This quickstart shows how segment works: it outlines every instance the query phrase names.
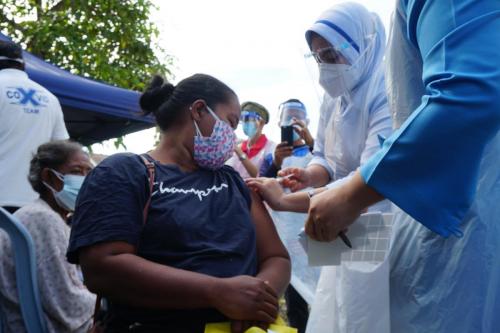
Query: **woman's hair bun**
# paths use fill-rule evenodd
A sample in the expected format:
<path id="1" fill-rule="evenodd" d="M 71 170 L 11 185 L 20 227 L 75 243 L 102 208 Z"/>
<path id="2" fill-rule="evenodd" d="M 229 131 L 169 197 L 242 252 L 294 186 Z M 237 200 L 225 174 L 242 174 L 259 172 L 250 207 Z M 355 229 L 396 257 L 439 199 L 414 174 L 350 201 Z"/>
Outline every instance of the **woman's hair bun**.
<path id="1" fill-rule="evenodd" d="M 175 88 L 175 86 L 170 83 L 165 83 L 164 79 L 160 75 L 155 75 L 152 80 L 145 92 L 141 95 L 140 100 L 140 105 L 145 114 L 151 113 L 155 114 L 162 104 L 168 100 L 171 96 Z"/>

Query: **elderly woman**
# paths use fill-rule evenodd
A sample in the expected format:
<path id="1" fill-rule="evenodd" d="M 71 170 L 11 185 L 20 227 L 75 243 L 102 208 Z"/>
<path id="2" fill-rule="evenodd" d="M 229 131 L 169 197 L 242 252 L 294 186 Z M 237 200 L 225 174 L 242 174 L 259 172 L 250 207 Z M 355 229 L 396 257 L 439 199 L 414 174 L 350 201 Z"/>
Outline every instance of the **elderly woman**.
<path id="1" fill-rule="evenodd" d="M 15 215 L 27 229 L 35 244 L 37 272 L 42 305 L 47 321 L 49 332 L 59 333 L 64 332 L 86 332 L 90 327 L 96 296 L 89 292 L 83 284 L 76 266 L 67 262 L 65 255 L 69 239 L 70 229 L 66 222 L 67 216 L 74 208 L 77 194 L 84 178 L 91 169 L 89 157 L 78 143 L 66 141 L 54 141 L 40 146 L 31 161 L 29 171 L 29 180 L 33 188 L 40 196 L 37 200 L 16 211 Z M 0 231 L 0 302 L 5 318 L 5 332 L 19 333 L 26 332 L 21 313 L 16 282 L 12 249 L 7 235 Z"/>

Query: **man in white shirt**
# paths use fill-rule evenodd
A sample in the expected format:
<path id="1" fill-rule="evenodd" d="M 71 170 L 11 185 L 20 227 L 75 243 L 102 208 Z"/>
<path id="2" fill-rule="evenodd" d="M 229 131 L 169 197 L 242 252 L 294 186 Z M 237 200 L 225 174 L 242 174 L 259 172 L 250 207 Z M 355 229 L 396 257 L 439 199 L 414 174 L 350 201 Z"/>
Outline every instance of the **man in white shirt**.
<path id="1" fill-rule="evenodd" d="M 21 48 L 12 42 L 0 41 L 0 189 L 0 205 L 11 212 L 24 205 L 34 200 L 38 197 L 31 187 L 28 181 L 29 161 L 39 145 L 52 140 L 61 140 L 70 138 L 65 126 L 62 110 L 59 102 L 55 96 L 46 89 L 30 79 L 24 70 L 24 62 Z"/>

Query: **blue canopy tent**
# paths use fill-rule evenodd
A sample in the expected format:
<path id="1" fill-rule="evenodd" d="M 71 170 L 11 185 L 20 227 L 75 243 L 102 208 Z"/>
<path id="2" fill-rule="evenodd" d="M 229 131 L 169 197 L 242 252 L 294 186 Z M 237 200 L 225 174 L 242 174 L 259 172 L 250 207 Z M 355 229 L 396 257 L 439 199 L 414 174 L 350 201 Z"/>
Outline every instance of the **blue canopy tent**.
<path id="1" fill-rule="evenodd" d="M 57 96 L 61 104 L 67 129 L 71 138 L 83 144 L 87 145 L 152 127 L 154 126 L 154 119 L 150 117 L 144 117 L 140 115 L 141 110 L 138 104 L 139 96 L 138 92 L 116 87 L 100 82 L 72 74 L 33 55 L 28 52 L 24 52 L 24 57 L 27 73 L 31 79 L 43 86 Z M 11 40 L 6 36 L 0 33 L 0 40 Z"/>

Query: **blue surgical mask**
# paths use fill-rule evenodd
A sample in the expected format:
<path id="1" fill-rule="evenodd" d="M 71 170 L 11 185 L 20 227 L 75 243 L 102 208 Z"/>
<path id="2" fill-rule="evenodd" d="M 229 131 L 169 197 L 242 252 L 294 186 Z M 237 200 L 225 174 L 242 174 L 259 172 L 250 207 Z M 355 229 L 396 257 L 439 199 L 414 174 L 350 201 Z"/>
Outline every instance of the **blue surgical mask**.
<path id="1" fill-rule="evenodd" d="M 68 174 L 64 175 L 56 171 L 57 170 L 50 169 L 63 183 L 63 189 L 58 192 L 47 183 L 43 182 L 45 186 L 49 188 L 52 192 L 57 203 L 60 207 L 68 211 L 74 211 L 77 197 L 84 180 L 86 176 Z"/>
<path id="2" fill-rule="evenodd" d="M 257 131 L 257 126 L 256 122 L 252 121 L 247 121 L 249 122 L 243 122 L 243 130 L 246 136 L 250 138 L 252 138 L 256 135 Z"/>
<path id="3" fill-rule="evenodd" d="M 300 139 L 301 138 L 299 134 L 294 130 L 293 133 L 293 140 L 294 142 Z"/>

